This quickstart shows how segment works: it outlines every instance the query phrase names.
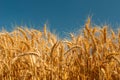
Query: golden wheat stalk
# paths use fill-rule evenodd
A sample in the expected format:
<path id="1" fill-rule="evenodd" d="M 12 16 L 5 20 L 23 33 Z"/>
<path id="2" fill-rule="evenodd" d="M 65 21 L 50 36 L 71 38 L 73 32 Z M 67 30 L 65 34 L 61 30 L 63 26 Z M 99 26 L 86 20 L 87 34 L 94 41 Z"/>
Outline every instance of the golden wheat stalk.
<path id="1" fill-rule="evenodd" d="M 27 41 L 28 39 L 28 38 L 25 31 L 23 29 L 19 28 L 16 29 L 21 32 L 25 38 Z"/>

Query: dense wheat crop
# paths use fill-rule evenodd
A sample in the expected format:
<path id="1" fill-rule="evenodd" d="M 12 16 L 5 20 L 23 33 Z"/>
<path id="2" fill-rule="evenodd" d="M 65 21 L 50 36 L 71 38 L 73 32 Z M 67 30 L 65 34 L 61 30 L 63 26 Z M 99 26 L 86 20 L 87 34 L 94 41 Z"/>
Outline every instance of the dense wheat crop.
<path id="1" fill-rule="evenodd" d="M 102 28 L 96 26 L 91 26 L 91 23 L 89 17 L 84 28 L 80 34 L 76 36 L 74 34 L 70 33 L 71 40 L 66 39 L 62 40 L 58 39 L 57 36 L 46 30 L 46 24 L 44 27 L 43 31 L 35 30 L 36 29 L 21 28 L 17 28 L 11 32 L 4 31 L 0 32 L 0 80 L 120 80 L 120 33 L 119 29 L 116 33 L 111 29 L 110 30 L 109 26 L 102 26 Z"/>

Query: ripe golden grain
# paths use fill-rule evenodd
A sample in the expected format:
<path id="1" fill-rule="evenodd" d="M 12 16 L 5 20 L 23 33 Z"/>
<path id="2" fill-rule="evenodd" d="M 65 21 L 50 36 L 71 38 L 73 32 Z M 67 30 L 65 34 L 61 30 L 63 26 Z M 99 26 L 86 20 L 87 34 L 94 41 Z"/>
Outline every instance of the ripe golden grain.
<path id="1" fill-rule="evenodd" d="M 45 37 L 47 37 L 47 33 L 46 24 L 44 26 L 44 33 Z"/>
<path id="2" fill-rule="evenodd" d="M 9 33 L 7 32 L 1 32 L 0 35 L 0 59 L 1 57 L 0 66 L 0 80 L 22 80 L 20 79 L 27 80 L 74 80 L 108 80 L 106 79 L 113 80 L 119 80 L 120 78 L 120 31 L 116 34 L 112 29 L 110 34 L 107 26 L 103 26 L 103 28 L 98 28 L 97 26 L 94 28 L 92 27 L 90 18 L 88 18 L 88 19 L 83 30 L 83 34 L 75 35 L 70 33 L 71 40 L 66 39 L 62 40 L 59 40 L 55 34 L 53 34 L 46 29 L 46 23 L 44 26 L 43 32 L 33 29 L 27 29 L 17 28 L 17 30 L 15 30 Z"/>
<path id="3" fill-rule="evenodd" d="M 23 29 L 19 28 L 16 29 L 21 32 L 25 38 L 27 41 L 28 39 L 28 38 L 25 31 Z"/>
<path id="4" fill-rule="evenodd" d="M 30 47 L 27 42 L 21 41 L 22 44 L 21 45 L 23 44 L 26 45 L 27 50 L 29 51 L 30 49 Z"/>

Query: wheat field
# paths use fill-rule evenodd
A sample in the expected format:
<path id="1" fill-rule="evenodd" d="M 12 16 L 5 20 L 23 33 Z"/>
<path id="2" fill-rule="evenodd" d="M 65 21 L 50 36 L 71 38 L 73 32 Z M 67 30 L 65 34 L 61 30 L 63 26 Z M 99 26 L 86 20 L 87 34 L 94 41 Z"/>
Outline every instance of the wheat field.
<path id="1" fill-rule="evenodd" d="M 96 26 L 91 26 L 91 20 L 92 19 L 88 18 L 84 28 L 83 28 L 81 33 L 79 35 L 75 36 L 74 34 L 70 33 L 70 40 L 66 39 L 59 40 L 57 36 L 46 29 L 47 27 L 45 24 L 44 27 L 43 31 L 35 30 L 37 29 L 22 28 L 18 27 L 16 28 L 12 31 L 11 32 L 3 31 L 0 32 L 0 80 L 120 80 L 120 31 L 119 29 L 116 33 L 113 29 L 111 29 L 106 25 L 101 28 Z"/>

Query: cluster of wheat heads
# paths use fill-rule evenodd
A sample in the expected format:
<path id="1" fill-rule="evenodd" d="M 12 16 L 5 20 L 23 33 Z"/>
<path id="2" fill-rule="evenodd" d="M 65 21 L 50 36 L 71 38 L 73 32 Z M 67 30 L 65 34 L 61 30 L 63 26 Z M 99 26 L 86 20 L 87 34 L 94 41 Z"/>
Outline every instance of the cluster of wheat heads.
<path id="1" fill-rule="evenodd" d="M 107 26 L 103 26 L 103 28 L 96 27 L 92 27 L 90 23 L 90 18 L 86 23 L 82 33 L 80 35 L 76 36 L 72 34 L 70 34 L 71 39 L 69 40 L 58 40 L 56 35 L 53 34 L 46 30 L 46 24 L 44 27 L 43 31 L 35 30 L 36 29 L 21 28 L 17 28 L 11 32 L 3 31 L 5 32 L 0 32 L 0 80 L 120 80 L 120 32 L 118 31 L 117 35 L 112 29 L 108 29 L 108 27 Z"/>

